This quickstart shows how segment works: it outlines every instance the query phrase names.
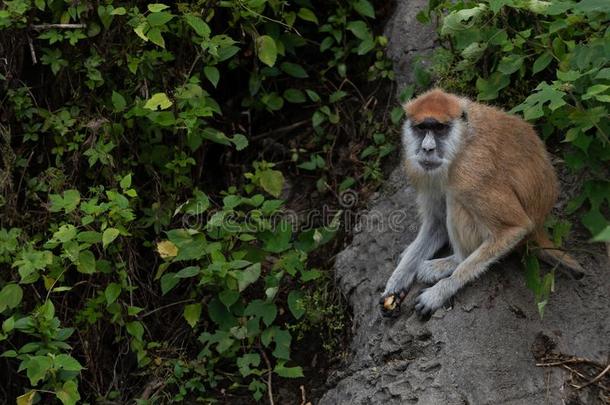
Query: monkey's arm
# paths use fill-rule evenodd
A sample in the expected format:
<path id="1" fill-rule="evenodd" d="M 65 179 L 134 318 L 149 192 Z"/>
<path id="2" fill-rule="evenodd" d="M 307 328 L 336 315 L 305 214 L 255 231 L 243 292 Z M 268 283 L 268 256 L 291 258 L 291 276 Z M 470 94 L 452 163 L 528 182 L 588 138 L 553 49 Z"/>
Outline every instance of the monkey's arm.
<path id="1" fill-rule="evenodd" d="M 384 315 L 391 315 L 404 298 L 416 275 L 419 265 L 424 261 L 432 257 L 448 240 L 445 221 L 442 217 L 429 213 L 424 220 L 416 238 L 405 250 L 396 268 L 388 280 L 380 302 Z M 387 299 L 393 296 L 395 297 L 394 306 L 388 307 Z"/>
<path id="2" fill-rule="evenodd" d="M 461 263 L 456 268 L 452 275 L 439 281 L 433 286 L 424 290 L 419 296 L 416 301 L 415 309 L 419 315 L 425 317 L 431 314 L 440 307 L 461 288 L 478 277 L 488 269 L 489 265 L 496 261 L 513 249 L 532 229 L 532 224 L 526 223 L 522 226 L 515 226 L 507 228 L 498 233 L 493 237 L 485 241 L 470 255 Z"/>

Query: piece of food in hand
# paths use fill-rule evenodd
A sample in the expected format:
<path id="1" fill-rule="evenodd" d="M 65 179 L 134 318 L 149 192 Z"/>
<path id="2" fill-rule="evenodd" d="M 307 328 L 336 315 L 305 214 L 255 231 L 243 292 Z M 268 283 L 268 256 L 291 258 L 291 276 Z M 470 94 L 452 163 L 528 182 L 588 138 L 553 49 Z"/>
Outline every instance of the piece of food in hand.
<path id="1" fill-rule="evenodd" d="M 391 311 L 395 309 L 397 305 L 398 300 L 395 294 L 392 294 L 385 298 L 383 305 L 384 309 Z"/>

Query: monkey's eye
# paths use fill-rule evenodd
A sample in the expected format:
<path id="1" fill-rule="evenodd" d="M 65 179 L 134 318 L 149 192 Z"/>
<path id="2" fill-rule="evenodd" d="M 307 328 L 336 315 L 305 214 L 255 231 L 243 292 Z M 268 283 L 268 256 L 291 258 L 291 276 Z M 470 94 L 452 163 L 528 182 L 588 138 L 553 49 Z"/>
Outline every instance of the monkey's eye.
<path id="1" fill-rule="evenodd" d="M 447 124 L 439 122 L 435 120 L 426 119 L 422 122 L 418 124 L 413 126 L 414 131 L 419 134 L 424 134 L 430 131 L 436 134 L 441 136 L 445 135 L 448 131 L 450 126 Z"/>
<path id="2" fill-rule="evenodd" d="M 440 123 L 433 129 L 432 129 L 437 135 L 442 136 L 446 136 L 449 131 L 449 125 L 445 124 L 440 124 Z"/>

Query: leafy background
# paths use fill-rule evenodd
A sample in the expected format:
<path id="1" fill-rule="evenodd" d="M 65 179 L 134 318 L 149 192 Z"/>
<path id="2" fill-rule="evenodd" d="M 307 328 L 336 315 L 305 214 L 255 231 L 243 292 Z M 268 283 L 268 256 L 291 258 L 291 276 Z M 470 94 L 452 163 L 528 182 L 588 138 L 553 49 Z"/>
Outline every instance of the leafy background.
<path id="1" fill-rule="evenodd" d="M 326 206 L 340 208 L 338 196 L 345 190 L 365 196 L 376 188 L 382 177 L 381 162 L 393 149 L 394 123 L 380 112 L 394 106 L 390 88 L 393 74 L 382 50 L 388 41 L 379 32 L 384 9 L 364 0 L 323 2 L 271 0 L 202 1 L 184 2 L 16 0 L 0 4 L 1 141 L 3 165 L 0 174 L 0 291 L 2 384 L 0 398 L 2 403 L 75 402 L 140 403 L 253 401 L 274 397 L 273 386 L 286 379 L 287 394 L 275 393 L 276 402 L 301 400 L 301 392 L 289 380 L 305 376 L 321 379 L 328 365 L 341 357 L 349 317 L 327 271 L 342 240 L 338 217 L 330 221 L 315 220 L 305 229 L 285 214 Z M 312 382 L 307 390 L 323 387 Z"/>

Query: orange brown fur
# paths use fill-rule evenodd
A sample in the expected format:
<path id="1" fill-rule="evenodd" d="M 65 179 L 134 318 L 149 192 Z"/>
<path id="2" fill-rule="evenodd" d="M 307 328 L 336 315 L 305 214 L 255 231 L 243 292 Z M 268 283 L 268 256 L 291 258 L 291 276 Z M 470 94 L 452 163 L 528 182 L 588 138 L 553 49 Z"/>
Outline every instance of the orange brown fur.
<path id="1" fill-rule="evenodd" d="M 418 123 L 429 117 L 434 117 L 439 121 L 445 123 L 460 116 L 462 112 L 459 102 L 459 98 L 454 95 L 446 93 L 439 89 L 435 89 L 428 92 L 405 106 L 405 111 L 407 115 L 413 122 Z"/>
<path id="2" fill-rule="evenodd" d="M 448 122 L 457 118 L 467 110 L 468 131 L 460 152 L 449 169 L 446 187 L 452 201 L 451 214 L 456 234 L 467 255 L 481 245 L 487 236 L 494 238 L 504 230 L 517 227 L 527 230 L 527 235 L 545 250 L 553 247 L 546 235 L 543 225 L 558 196 L 559 188 L 555 172 L 543 143 L 530 124 L 520 118 L 493 107 L 471 101 L 434 89 L 404 106 L 408 118 L 418 123 L 427 118 L 434 118 L 442 122 Z M 413 183 L 422 184 L 421 174 L 411 169 L 407 161 L 407 173 Z M 579 266 L 576 261 L 565 254 L 561 254 L 569 267 Z"/>

